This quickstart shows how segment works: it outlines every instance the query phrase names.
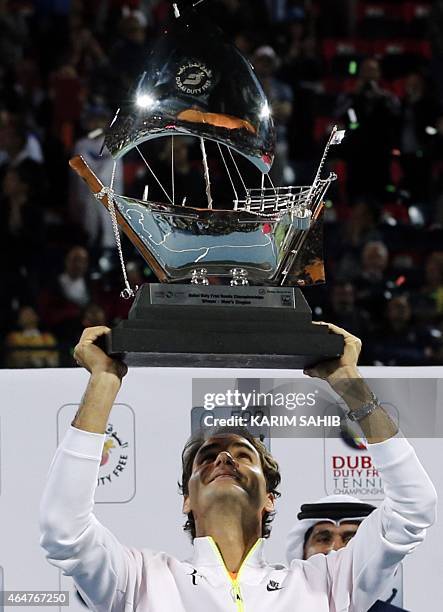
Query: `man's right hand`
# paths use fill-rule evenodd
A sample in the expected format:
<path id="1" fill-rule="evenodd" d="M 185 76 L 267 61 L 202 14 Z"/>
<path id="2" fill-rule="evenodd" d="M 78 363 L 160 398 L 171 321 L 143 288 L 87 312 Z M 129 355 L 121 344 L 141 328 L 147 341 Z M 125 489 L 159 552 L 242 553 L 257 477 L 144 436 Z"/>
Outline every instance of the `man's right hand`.
<path id="1" fill-rule="evenodd" d="M 89 327 L 84 330 L 80 339 L 74 350 L 74 358 L 78 364 L 86 369 L 92 374 L 96 374 L 104 372 L 115 374 L 121 380 L 126 374 L 128 369 L 126 365 L 119 360 L 110 358 L 95 342 L 98 338 L 107 334 L 111 331 L 109 327 L 103 326 Z"/>

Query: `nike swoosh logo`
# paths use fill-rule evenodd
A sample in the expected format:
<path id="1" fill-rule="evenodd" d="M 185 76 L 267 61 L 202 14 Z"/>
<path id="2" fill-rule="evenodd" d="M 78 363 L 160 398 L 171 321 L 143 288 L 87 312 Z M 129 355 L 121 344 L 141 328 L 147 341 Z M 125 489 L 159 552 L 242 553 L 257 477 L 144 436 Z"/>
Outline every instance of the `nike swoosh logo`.
<path id="1" fill-rule="evenodd" d="M 267 586 L 267 591 L 273 592 L 271 591 L 277 591 L 282 589 L 285 587 L 272 587 L 268 585 Z"/>

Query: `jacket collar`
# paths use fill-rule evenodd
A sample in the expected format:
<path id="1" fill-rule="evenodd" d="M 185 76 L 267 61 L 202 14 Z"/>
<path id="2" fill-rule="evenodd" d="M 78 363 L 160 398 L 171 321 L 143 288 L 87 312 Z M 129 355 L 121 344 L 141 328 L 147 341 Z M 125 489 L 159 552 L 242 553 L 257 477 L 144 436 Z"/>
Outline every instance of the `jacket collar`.
<path id="1" fill-rule="evenodd" d="M 194 538 L 194 547 L 192 559 L 190 561 L 195 568 L 203 575 L 215 586 L 227 581 L 231 581 L 228 571 L 224 563 L 220 552 L 215 542 L 211 536 Z M 238 578 L 240 582 L 244 582 L 248 584 L 258 584 L 263 578 L 266 573 L 267 564 L 264 558 L 264 538 L 259 538 L 249 552 L 242 564 L 238 573 Z"/>

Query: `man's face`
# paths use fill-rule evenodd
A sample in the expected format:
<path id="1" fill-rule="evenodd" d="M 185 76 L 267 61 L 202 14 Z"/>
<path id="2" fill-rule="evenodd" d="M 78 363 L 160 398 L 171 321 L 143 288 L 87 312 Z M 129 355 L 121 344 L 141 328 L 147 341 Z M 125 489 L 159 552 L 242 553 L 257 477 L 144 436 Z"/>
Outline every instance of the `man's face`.
<path id="1" fill-rule="evenodd" d="M 264 513 L 274 511 L 274 496 L 266 491 L 266 483 L 259 454 L 252 444 L 241 436 L 234 434 L 217 434 L 209 439 L 201 446 L 194 459 L 192 472 L 188 485 L 189 494 L 185 498 L 183 508 L 184 513 L 192 512 L 195 520 L 197 535 L 199 537 L 199 520 L 210 512 L 223 514 L 228 509 L 236 508 L 240 518 L 243 514 L 242 510 L 257 516 L 260 520 Z"/>
<path id="2" fill-rule="evenodd" d="M 253 63 L 256 71 L 260 78 L 266 78 L 271 77 L 275 70 L 275 61 L 272 57 L 264 55 L 255 56 Z"/>
<path id="3" fill-rule="evenodd" d="M 334 309 L 338 313 L 343 312 L 348 313 L 354 311 L 355 301 L 355 292 L 354 287 L 351 283 L 347 283 L 342 285 L 334 285 L 332 289 L 332 295 L 331 299 Z"/>
<path id="4" fill-rule="evenodd" d="M 400 296 L 395 298 L 391 299 L 387 306 L 387 315 L 390 322 L 397 323 L 405 323 L 411 320 L 411 308 L 408 299 L 404 296 Z"/>
<path id="5" fill-rule="evenodd" d="M 19 312 L 18 319 L 18 323 L 21 329 L 32 329 L 37 327 L 39 322 L 37 312 L 31 307 L 22 307 Z"/>
<path id="6" fill-rule="evenodd" d="M 66 257 L 65 266 L 65 271 L 71 278 L 75 279 L 83 277 L 87 273 L 89 262 L 89 256 L 87 251 L 82 247 L 73 247 L 69 252 Z"/>
<path id="7" fill-rule="evenodd" d="M 365 271 L 370 272 L 377 272 L 381 273 L 386 269 L 388 262 L 388 254 L 386 249 L 380 244 L 375 243 L 371 244 L 369 242 L 363 250 L 362 255 L 362 266 Z"/>
<path id="8" fill-rule="evenodd" d="M 356 533 L 360 523 L 344 522 L 338 526 L 333 523 L 327 522 L 319 522 L 314 526 L 313 530 L 304 546 L 304 559 L 308 559 L 312 556 L 319 553 L 327 554 L 340 549 L 344 547 Z"/>
<path id="9" fill-rule="evenodd" d="M 363 81 L 368 82 L 373 81 L 377 82 L 381 79 L 381 74 L 380 65 L 378 61 L 373 59 L 368 59 L 363 61 L 360 68 L 360 77 Z"/>

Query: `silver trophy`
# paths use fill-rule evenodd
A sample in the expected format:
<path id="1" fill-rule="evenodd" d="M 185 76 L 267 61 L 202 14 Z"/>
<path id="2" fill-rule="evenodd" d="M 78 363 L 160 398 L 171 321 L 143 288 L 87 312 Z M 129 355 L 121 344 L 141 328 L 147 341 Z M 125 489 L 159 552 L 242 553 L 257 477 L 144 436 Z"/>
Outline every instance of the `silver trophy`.
<path id="1" fill-rule="evenodd" d="M 175 19 L 159 37 L 146 59 L 146 68 L 114 117 L 103 142 L 116 160 L 135 148 L 156 185 L 160 186 L 165 201 L 149 200 L 150 184 L 146 185 L 140 200 L 115 193 L 112 184 L 104 186 L 80 156 L 69 161 L 71 166 L 86 181 L 98 200 L 107 207 L 112 219 L 125 282 L 124 297 L 134 297 L 134 290 L 128 285 L 120 242 L 119 225 L 161 282 L 138 288 L 128 321 L 121 322 L 111 333 L 107 350 L 122 357 L 128 364 L 149 365 L 291 368 L 309 366 L 321 360 L 339 356 L 343 349 L 343 338 L 329 333 L 327 326 L 312 325 L 311 312 L 299 287 L 324 282 L 323 243 L 323 200 L 335 174 L 322 178 L 322 171 L 330 146 L 340 143 L 344 133 L 333 129 L 312 185 L 276 187 L 269 176 L 274 157 L 275 133 L 270 105 L 249 61 L 195 8 L 181 10 L 174 4 Z M 206 195 L 204 202 L 192 202 L 186 197 L 176 200 L 174 182 L 174 149 L 171 145 L 171 181 L 165 186 L 155 172 L 156 160 L 149 148 L 155 138 L 197 137 L 199 143 Z M 214 201 L 207 152 L 208 140 L 216 151 L 233 195 L 229 203 Z M 239 166 L 243 158 L 256 168 L 258 186 L 248 187 Z"/>

